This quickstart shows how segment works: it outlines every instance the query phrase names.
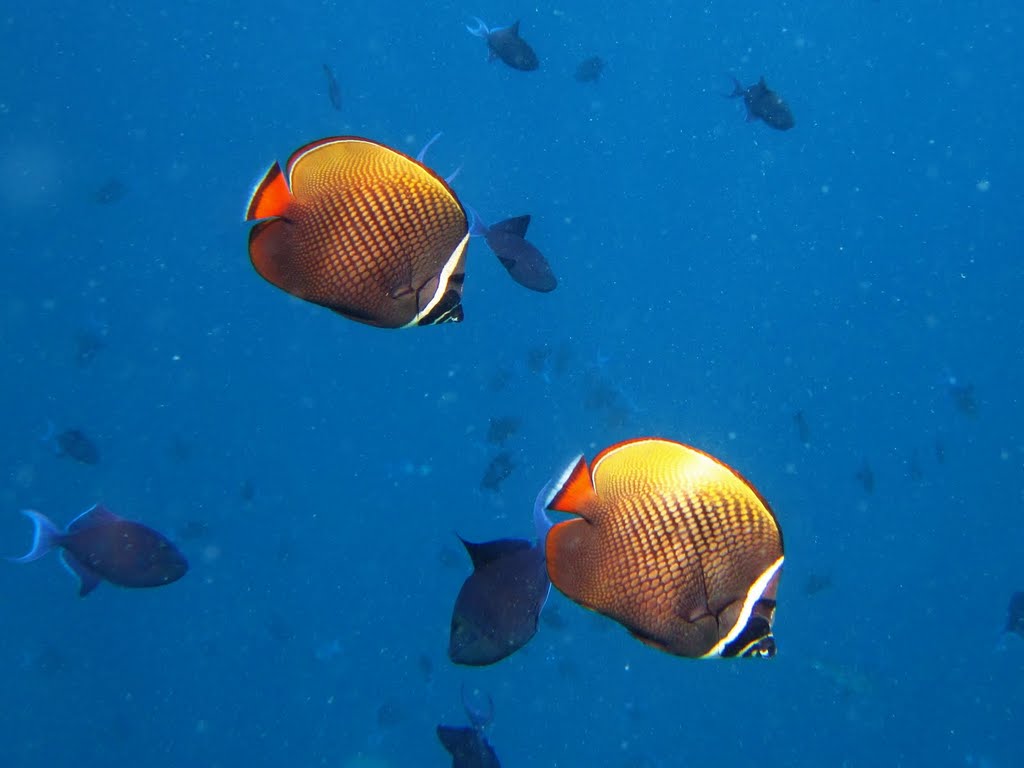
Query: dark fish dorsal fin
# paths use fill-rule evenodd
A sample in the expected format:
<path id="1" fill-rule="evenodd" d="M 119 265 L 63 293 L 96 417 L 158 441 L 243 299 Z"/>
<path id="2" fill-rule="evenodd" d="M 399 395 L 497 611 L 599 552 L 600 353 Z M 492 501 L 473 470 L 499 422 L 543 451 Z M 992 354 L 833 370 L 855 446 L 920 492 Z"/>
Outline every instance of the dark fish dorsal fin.
<path id="1" fill-rule="evenodd" d="M 490 232 L 500 232 L 510 234 L 524 239 L 532 217 L 529 214 L 510 218 L 497 223 L 490 227 Z"/>
<path id="2" fill-rule="evenodd" d="M 763 89 L 767 89 L 767 87 L 765 79 L 763 75 L 759 78 L 758 85 L 759 87 Z"/>
<path id="3" fill-rule="evenodd" d="M 67 533 L 73 533 L 93 527 L 102 524 L 107 524 L 121 521 L 122 519 L 101 504 L 98 504 L 87 510 L 77 517 L 67 526 Z"/>
<path id="4" fill-rule="evenodd" d="M 519 34 L 520 20 L 516 20 L 508 29 L 513 37 L 519 38 Z"/>
<path id="5" fill-rule="evenodd" d="M 513 553 L 530 549 L 531 545 L 529 541 L 518 539 L 503 539 L 478 543 L 465 540 L 460 538 L 473 562 L 474 569 L 479 569 L 501 558 Z"/>

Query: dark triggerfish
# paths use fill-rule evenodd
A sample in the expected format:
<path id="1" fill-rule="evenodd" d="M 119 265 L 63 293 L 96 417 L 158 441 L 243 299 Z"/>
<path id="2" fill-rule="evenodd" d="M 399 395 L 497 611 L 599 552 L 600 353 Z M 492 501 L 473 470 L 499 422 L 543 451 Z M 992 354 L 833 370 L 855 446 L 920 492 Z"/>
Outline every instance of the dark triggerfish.
<path id="1" fill-rule="evenodd" d="M 188 570 L 187 560 L 171 541 L 158 532 L 142 524 L 121 518 L 101 505 L 96 505 L 73 520 L 64 531 L 59 530 L 45 515 L 32 510 L 22 511 L 35 525 L 33 546 L 27 555 L 10 560 L 20 563 L 33 562 L 57 547 L 63 563 L 80 581 L 79 596 L 89 595 L 103 580 L 124 587 L 136 588 L 164 586 L 180 579 Z"/>
<path id="2" fill-rule="evenodd" d="M 42 442 L 49 444 L 56 455 L 71 458 L 81 463 L 89 465 L 96 465 L 100 463 L 100 452 L 95 442 L 80 429 L 70 429 L 57 433 L 55 425 L 49 421 L 46 435 L 41 438 Z"/>
<path id="3" fill-rule="evenodd" d="M 519 28 L 520 24 L 518 20 L 508 27 L 489 29 L 485 23 L 478 18 L 474 18 L 475 26 L 466 25 L 466 29 L 472 34 L 485 40 L 489 51 L 489 60 L 499 59 L 512 68 L 523 71 L 532 71 L 539 68 L 539 60 L 535 52 L 529 44 L 519 36 Z"/>
<path id="4" fill-rule="evenodd" d="M 781 531 L 772 511 L 752 486 L 731 468 L 699 450 L 665 439 L 642 438 L 613 445 L 598 454 L 589 469 L 582 455 L 555 485 L 548 508 L 578 516 L 556 524 L 546 538 L 546 558 L 551 582 L 574 601 L 617 620 L 641 640 L 668 653 L 696 658 L 775 655 L 776 646 L 772 633 L 778 581 L 784 557 Z"/>
<path id="5" fill-rule="evenodd" d="M 530 214 L 509 218 L 488 227 L 470 207 L 472 220 L 470 230 L 472 237 L 481 236 L 514 280 L 524 287 L 539 292 L 551 292 L 557 287 L 557 280 L 546 258 L 534 245 L 524 238 L 531 220 Z"/>
<path id="6" fill-rule="evenodd" d="M 382 144 L 359 137 L 333 137 L 307 144 L 292 155 L 284 172 L 276 162 L 256 188 L 247 207 L 246 221 L 260 220 L 249 233 L 249 253 L 256 271 L 272 284 L 296 296 L 331 309 L 351 319 L 374 326 L 396 328 L 463 320 L 462 299 L 465 251 L 470 237 L 467 213 L 447 182 L 420 162 Z"/>
<path id="7" fill-rule="evenodd" d="M 550 591 L 550 584 L 545 567 L 544 540 L 551 525 L 543 509 L 550 491 L 545 487 L 535 504 L 534 521 L 538 539 L 534 543 L 519 539 L 504 539 L 480 543 L 462 541 L 473 562 L 474 570 L 461 587 L 453 610 L 448 654 L 453 663 L 474 666 L 490 665 L 505 658 L 524 646 L 536 634 L 539 616 Z"/>
<path id="8" fill-rule="evenodd" d="M 501 768 L 496 752 L 486 738 L 485 729 L 493 719 L 493 703 L 488 695 L 486 710 L 475 707 L 470 703 L 463 688 L 462 695 L 464 708 L 471 724 L 470 726 L 458 726 L 438 725 L 436 730 L 439 740 L 452 757 L 452 768 Z"/>
<path id="9" fill-rule="evenodd" d="M 789 107 L 781 97 L 767 86 L 763 75 L 757 83 L 747 87 L 743 87 L 739 80 L 733 77 L 735 86 L 734 91 L 728 95 L 734 98 L 742 96 L 746 107 L 748 122 L 760 119 L 771 127 L 780 130 L 788 130 L 795 125 L 794 117 Z"/>

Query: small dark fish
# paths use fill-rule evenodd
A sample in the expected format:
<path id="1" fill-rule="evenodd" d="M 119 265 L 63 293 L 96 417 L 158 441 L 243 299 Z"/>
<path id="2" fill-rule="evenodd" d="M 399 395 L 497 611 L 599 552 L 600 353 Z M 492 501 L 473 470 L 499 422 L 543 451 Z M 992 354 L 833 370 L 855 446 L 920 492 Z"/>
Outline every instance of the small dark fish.
<path id="1" fill-rule="evenodd" d="M 18 558 L 10 558 L 13 562 L 24 563 L 35 561 L 54 549 L 61 548 L 60 557 L 65 565 L 80 581 L 79 596 L 86 596 L 103 581 L 127 588 L 159 587 L 176 581 L 187 573 L 188 564 L 181 552 L 162 534 L 140 523 L 123 519 L 101 505 L 95 505 L 72 521 L 63 532 L 46 517 L 34 510 L 23 510 L 23 514 L 30 518 L 35 526 L 33 545 L 28 554 Z"/>
<path id="2" fill-rule="evenodd" d="M 760 119 L 769 126 L 778 130 L 787 130 L 795 126 L 795 120 L 789 107 L 779 95 L 768 88 L 763 75 L 757 83 L 745 88 L 734 76 L 735 89 L 729 96 L 734 98 L 742 96 L 746 106 L 748 122 Z"/>
<path id="3" fill-rule="evenodd" d="M 802 444 L 806 445 L 810 445 L 810 429 L 803 411 L 799 410 L 794 415 L 794 422 L 797 430 L 798 436 Z"/>
<path id="4" fill-rule="evenodd" d="M 530 45 L 519 36 L 519 20 L 507 27 L 490 29 L 479 18 L 475 18 L 476 26 L 467 25 L 466 29 L 472 34 L 485 40 L 489 51 L 489 60 L 499 59 L 511 68 L 523 71 L 532 71 L 539 68 L 539 59 Z"/>
<path id="5" fill-rule="evenodd" d="M 342 107 L 342 100 L 340 87 L 332 70 L 329 65 L 323 63 L 323 69 L 327 82 L 327 93 L 331 104 L 334 109 L 340 111 Z"/>
<path id="6" fill-rule="evenodd" d="M 240 485 L 239 494 L 242 501 L 247 503 L 252 502 L 256 494 L 255 484 L 250 479 L 244 479 Z"/>
<path id="7" fill-rule="evenodd" d="M 1024 638 L 1024 592 L 1015 592 L 1011 597 L 1008 608 L 1008 617 L 1005 632 L 1012 633 Z"/>
<path id="8" fill-rule="evenodd" d="M 940 464 L 945 464 L 945 445 L 943 441 L 940 437 L 936 437 L 934 443 L 934 449 L 936 461 Z"/>
<path id="9" fill-rule="evenodd" d="M 488 707 L 486 711 L 475 708 L 469 703 L 463 689 L 463 704 L 472 725 L 462 727 L 438 725 L 436 730 L 439 740 L 452 757 L 452 768 L 502 768 L 494 750 L 487 740 L 484 730 L 493 718 L 493 704 L 488 696 Z"/>
<path id="10" fill-rule="evenodd" d="M 541 611 L 550 591 L 550 585 L 545 566 L 544 541 L 551 524 L 543 510 L 548 490 L 546 486 L 535 504 L 534 517 L 537 541 L 533 543 L 519 539 L 504 539 L 480 543 L 462 541 L 473 563 L 474 569 L 461 588 L 453 609 L 448 654 L 453 663 L 473 666 L 484 666 L 500 661 L 526 645 L 536 632 Z"/>
<path id="11" fill-rule="evenodd" d="M 581 62 L 577 67 L 574 76 L 575 80 L 582 83 L 587 82 L 595 82 L 599 80 L 605 66 L 604 60 L 598 56 L 591 56 Z"/>
<path id="12" fill-rule="evenodd" d="M 507 440 L 517 432 L 520 426 L 519 419 L 512 417 L 491 417 L 486 438 L 488 443 L 495 445 L 504 445 Z"/>
<path id="13" fill-rule="evenodd" d="M 832 587 L 833 582 L 831 574 L 825 572 L 821 573 L 811 573 L 806 579 L 804 583 L 804 594 L 808 596 L 813 596 Z"/>
<path id="14" fill-rule="evenodd" d="M 111 204 L 119 201 L 125 197 L 128 190 L 124 183 L 116 177 L 112 177 L 97 189 L 93 196 L 94 201 L 99 204 Z"/>
<path id="15" fill-rule="evenodd" d="M 557 280 L 546 258 L 534 245 L 524 238 L 531 219 L 528 214 L 504 220 L 488 227 L 472 209 L 471 236 L 484 237 L 487 244 L 514 280 L 524 287 L 539 292 L 551 292 L 557 287 Z"/>
<path id="16" fill-rule="evenodd" d="M 513 461 L 511 456 L 508 452 L 504 451 L 493 458 L 486 468 L 484 475 L 481 481 L 481 488 L 495 492 L 499 492 L 501 484 L 510 476 L 516 465 Z"/>
<path id="17" fill-rule="evenodd" d="M 95 442 L 79 429 L 70 429 L 57 433 L 52 421 L 48 426 L 47 434 L 42 438 L 43 442 L 50 444 L 55 453 L 59 456 L 66 456 L 86 465 L 97 465 L 100 461 L 100 455 L 99 450 Z"/>
<path id="18" fill-rule="evenodd" d="M 950 379 L 949 388 L 949 393 L 956 408 L 962 413 L 971 418 L 976 418 L 978 411 L 978 406 L 974 391 L 974 384 L 960 384 L 954 379 Z"/>
<path id="19" fill-rule="evenodd" d="M 873 472 L 869 463 L 865 460 L 860 468 L 855 475 L 855 477 L 867 493 L 873 493 L 875 486 L 875 481 Z"/>

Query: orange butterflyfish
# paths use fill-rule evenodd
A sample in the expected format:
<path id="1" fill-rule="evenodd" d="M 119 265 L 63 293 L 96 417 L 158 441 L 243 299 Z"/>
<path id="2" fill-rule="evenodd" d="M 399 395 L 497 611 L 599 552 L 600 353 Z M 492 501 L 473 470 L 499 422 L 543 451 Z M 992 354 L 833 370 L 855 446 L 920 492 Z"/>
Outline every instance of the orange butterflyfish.
<path id="1" fill-rule="evenodd" d="M 722 462 L 694 448 L 666 439 L 642 438 L 619 443 L 600 452 L 589 467 L 582 456 L 555 482 L 546 508 L 576 516 L 555 524 L 546 537 L 545 552 L 550 581 L 572 600 L 618 621 L 640 640 L 669 653 L 692 658 L 774 656 L 777 649 L 772 631 L 778 583 L 784 558 L 781 528 L 765 500 L 743 477 Z"/>
<path id="2" fill-rule="evenodd" d="M 330 137 L 309 144 L 294 152 L 283 169 L 276 162 L 256 187 L 247 208 L 246 221 L 258 221 L 249 234 L 249 254 L 256 271 L 273 285 L 306 301 L 325 306 L 350 319 L 378 327 L 399 328 L 461 320 L 465 253 L 470 235 L 467 213 L 448 183 L 418 160 L 374 141 L 356 137 Z"/>

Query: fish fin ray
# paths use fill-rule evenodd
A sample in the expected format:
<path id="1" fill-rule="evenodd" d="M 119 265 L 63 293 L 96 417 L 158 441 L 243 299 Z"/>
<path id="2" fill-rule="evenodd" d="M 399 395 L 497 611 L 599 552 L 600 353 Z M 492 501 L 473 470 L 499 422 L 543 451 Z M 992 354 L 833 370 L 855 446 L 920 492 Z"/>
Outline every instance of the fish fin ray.
<path id="1" fill-rule="evenodd" d="M 22 563 L 29 563 L 41 558 L 59 544 L 63 533 L 44 515 L 34 510 L 22 510 L 22 514 L 32 520 L 34 526 L 33 541 L 30 551 L 21 557 L 8 558 L 11 562 Z"/>
<path id="2" fill-rule="evenodd" d="M 596 493 L 585 457 L 581 455 L 563 474 L 555 486 L 553 494 L 546 506 L 550 510 L 575 514 L 585 517 L 584 511 Z"/>
<path id="3" fill-rule="evenodd" d="M 90 528 L 99 524 L 119 522 L 123 519 L 101 504 L 98 504 L 91 507 L 71 521 L 67 528 L 68 533 L 73 533 Z"/>
<path id="4" fill-rule="evenodd" d="M 291 193 L 280 164 L 275 162 L 254 189 L 247 208 L 245 220 L 250 221 L 282 216 L 291 200 Z"/>

